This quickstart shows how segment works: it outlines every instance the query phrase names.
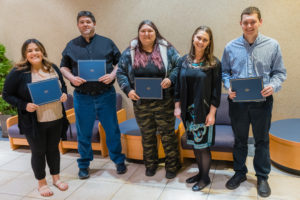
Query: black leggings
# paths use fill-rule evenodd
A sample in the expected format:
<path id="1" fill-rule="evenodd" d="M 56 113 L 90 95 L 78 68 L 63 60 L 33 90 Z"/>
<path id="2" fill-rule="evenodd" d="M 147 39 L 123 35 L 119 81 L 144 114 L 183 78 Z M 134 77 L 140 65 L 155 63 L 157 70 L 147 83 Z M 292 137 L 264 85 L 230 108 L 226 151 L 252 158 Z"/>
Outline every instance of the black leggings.
<path id="1" fill-rule="evenodd" d="M 40 180 L 45 178 L 46 174 L 45 170 L 46 164 L 46 159 L 50 170 L 50 174 L 53 175 L 59 174 L 60 170 L 60 155 L 59 151 L 58 146 L 60 139 L 62 128 L 62 119 L 49 122 L 42 122 L 38 123 L 38 128 L 37 137 L 34 137 L 26 135 L 27 140 L 30 146 L 32 152 L 31 163 L 34 174 L 36 179 Z"/>

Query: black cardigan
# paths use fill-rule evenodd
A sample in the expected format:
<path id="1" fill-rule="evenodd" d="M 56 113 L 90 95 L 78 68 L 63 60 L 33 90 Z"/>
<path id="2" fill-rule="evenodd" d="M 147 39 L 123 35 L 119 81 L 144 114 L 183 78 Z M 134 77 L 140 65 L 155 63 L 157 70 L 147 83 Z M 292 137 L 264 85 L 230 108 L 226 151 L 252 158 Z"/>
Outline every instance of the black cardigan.
<path id="1" fill-rule="evenodd" d="M 30 136 L 36 136 L 37 132 L 37 124 L 38 124 L 36 112 L 30 112 L 26 111 L 27 104 L 32 102 L 32 100 L 28 89 L 27 84 L 32 82 L 31 73 L 30 69 L 24 70 L 18 70 L 14 67 L 7 76 L 4 85 L 2 94 L 2 98 L 10 104 L 17 107 L 18 113 L 18 126 L 20 130 L 20 134 L 24 134 Z M 60 71 L 56 65 L 52 65 L 53 69 L 58 73 L 61 86 L 61 91 L 67 94 L 67 89 L 62 75 Z M 67 128 L 68 128 L 65 111 L 63 106 L 64 126 L 63 131 L 61 135 L 63 139 L 65 137 Z"/>
<path id="2" fill-rule="evenodd" d="M 205 83 L 204 91 L 198 91 L 202 93 L 202 99 L 194 99 L 195 111 L 196 114 L 195 123 L 205 123 L 206 117 L 210 110 L 210 105 L 215 105 L 213 106 L 218 107 L 220 103 L 221 91 L 221 64 L 219 60 L 215 58 L 216 62 L 216 66 L 210 68 L 206 71 L 207 77 Z M 180 102 L 181 112 L 181 117 L 185 126 L 186 118 L 186 114 L 188 105 L 188 98 L 192 98 L 187 95 L 188 87 L 186 79 L 186 71 L 189 66 L 188 55 L 186 55 L 180 58 L 179 67 L 180 71 L 179 72 L 178 77 L 175 88 L 175 101 Z"/>

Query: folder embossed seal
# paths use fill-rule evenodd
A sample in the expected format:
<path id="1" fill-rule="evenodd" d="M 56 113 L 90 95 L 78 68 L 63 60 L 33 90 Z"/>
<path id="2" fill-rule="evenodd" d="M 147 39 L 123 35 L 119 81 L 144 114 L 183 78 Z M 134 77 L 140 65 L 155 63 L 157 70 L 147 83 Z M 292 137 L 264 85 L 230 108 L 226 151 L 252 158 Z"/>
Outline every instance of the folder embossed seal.
<path id="1" fill-rule="evenodd" d="M 78 76 L 86 80 L 87 81 L 98 81 L 98 79 L 102 76 L 106 74 L 106 60 L 78 60 Z"/>
<path id="2" fill-rule="evenodd" d="M 265 101 L 265 96 L 264 98 L 261 94 L 261 90 L 263 89 L 263 78 L 261 77 L 250 77 L 252 78 L 248 78 L 232 79 L 230 81 L 231 89 L 236 92 L 236 96 L 233 100 L 233 102 L 249 102 L 254 101 L 258 102 L 261 101 Z"/>
<path id="3" fill-rule="evenodd" d="M 58 78 L 50 78 L 52 79 L 48 79 L 41 81 L 30 83 L 27 84 L 33 103 L 38 105 L 42 105 L 57 101 L 59 101 L 62 94 L 61 90 L 59 85 Z"/>
<path id="4" fill-rule="evenodd" d="M 135 89 L 136 93 L 140 96 L 141 99 L 162 99 L 163 97 L 162 92 L 161 81 L 162 83 L 162 78 L 158 78 L 142 77 L 136 77 L 135 80 Z"/>

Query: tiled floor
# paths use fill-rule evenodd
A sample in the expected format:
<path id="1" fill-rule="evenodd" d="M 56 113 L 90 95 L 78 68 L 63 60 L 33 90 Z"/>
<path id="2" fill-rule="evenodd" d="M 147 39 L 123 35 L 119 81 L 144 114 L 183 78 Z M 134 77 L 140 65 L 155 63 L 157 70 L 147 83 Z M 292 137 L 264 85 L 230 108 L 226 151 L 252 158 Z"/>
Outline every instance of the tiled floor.
<path id="1" fill-rule="evenodd" d="M 249 171 L 248 176 L 248 181 L 242 183 L 238 189 L 232 191 L 225 188 L 225 184 L 229 177 L 233 175 L 232 163 L 217 161 L 213 162 L 210 172 L 212 183 L 201 192 L 195 192 L 191 191 L 192 184 L 186 184 L 185 179 L 197 172 L 196 164 L 191 160 L 187 160 L 183 168 L 175 179 L 169 181 L 165 177 L 165 170 L 161 166 L 154 177 L 144 177 L 145 167 L 141 164 L 127 163 L 128 170 L 126 174 L 118 176 L 115 172 L 115 165 L 107 158 L 102 158 L 100 154 L 95 153 L 95 158 L 91 165 L 91 177 L 86 180 L 78 180 L 77 175 L 78 170 L 76 160 L 78 156 L 76 150 L 61 156 L 61 176 L 63 180 L 69 183 L 69 189 L 63 193 L 54 187 L 50 186 L 54 193 L 52 197 L 44 199 L 54 199 L 81 200 L 85 199 L 106 200 L 192 200 L 211 200 L 220 199 L 225 200 L 240 199 L 244 200 L 249 199 L 262 199 L 257 195 L 256 186 L 256 179 L 252 165 L 253 157 L 248 157 L 247 164 Z M 10 150 L 9 141 L 0 141 L 0 200 L 39 199 L 43 199 L 36 190 L 37 183 L 33 175 L 30 164 L 30 150 L 27 148 L 21 148 L 14 151 Z M 295 175 L 288 174 L 272 167 L 269 181 L 272 190 L 272 194 L 268 199 L 278 200 L 281 199 L 293 200 L 300 199 L 300 177 Z M 51 178 L 47 172 L 48 183 L 51 184 Z"/>

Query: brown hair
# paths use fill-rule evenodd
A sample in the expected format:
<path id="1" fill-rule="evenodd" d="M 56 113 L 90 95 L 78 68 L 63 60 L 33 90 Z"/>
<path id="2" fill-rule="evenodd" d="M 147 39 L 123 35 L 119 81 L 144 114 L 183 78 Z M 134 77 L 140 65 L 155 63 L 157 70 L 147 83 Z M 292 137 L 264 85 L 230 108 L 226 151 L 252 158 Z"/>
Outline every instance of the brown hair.
<path id="1" fill-rule="evenodd" d="M 244 9 L 241 14 L 241 22 L 242 20 L 243 15 L 246 15 L 257 14 L 259 20 L 261 20 L 261 14 L 260 10 L 256 7 L 248 7 Z"/>
<path id="2" fill-rule="evenodd" d="M 28 70 L 31 69 L 31 64 L 27 61 L 26 57 L 27 49 L 28 45 L 32 43 L 36 44 L 40 50 L 42 52 L 43 56 L 42 62 L 44 66 L 44 71 L 45 69 L 48 73 L 49 72 L 53 71 L 52 64 L 53 63 L 49 61 L 47 57 L 47 53 L 42 43 L 40 42 L 36 39 L 29 39 L 25 41 L 22 46 L 21 51 L 22 58 L 19 62 L 15 64 L 15 66 L 18 70 L 22 70 L 24 69 Z"/>
<path id="3" fill-rule="evenodd" d="M 188 56 L 191 63 L 195 58 L 195 48 L 193 44 L 194 40 L 194 36 L 200 31 L 202 31 L 206 32 L 209 36 L 210 41 L 208 46 L 206 48 L 204 52 L 204 56 L 205 66 L 213 67 L 217 64 L 216 63 L 213 52 L 214 50 L 214 46 L 213 37 L 211 29 L 207 26 L 199 26 L 194 32 L 192 36 L 191 43 L 190 51 Z"/>

